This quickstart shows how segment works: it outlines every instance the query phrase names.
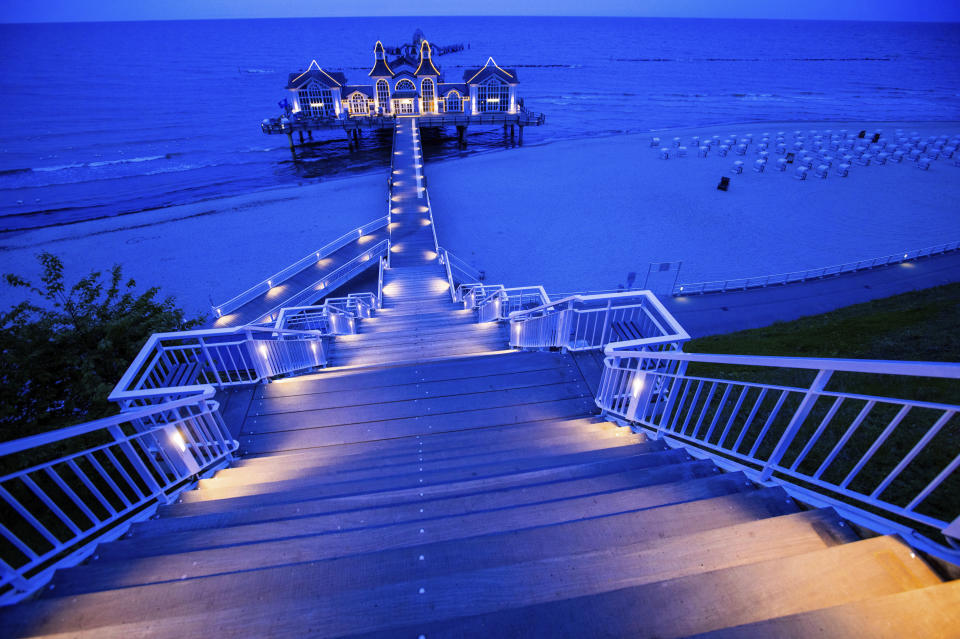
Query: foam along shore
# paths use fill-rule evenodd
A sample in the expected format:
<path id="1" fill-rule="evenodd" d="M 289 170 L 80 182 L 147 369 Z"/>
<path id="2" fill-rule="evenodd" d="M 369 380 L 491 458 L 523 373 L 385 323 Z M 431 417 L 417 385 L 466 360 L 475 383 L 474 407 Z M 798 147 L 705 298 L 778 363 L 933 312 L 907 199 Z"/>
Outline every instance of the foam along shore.
<path id="1" fill-rule="evenodd" d="M 836 152 L 826 179 L 815 177 L 816 168 L 823 163 L 819 153 L 805 180 L 795 178 L 796 168 L 809 151 L 794 150 L 795 131 L 811 151 L 818 135 L 829 152 L 830 137 L 844 129 L 855 136 L 865 129 L 867 138 L 855 142 L 869 146 L 873 134 L 926 138 L 945 136 L 949 142 L 960 134 L 960 123 L 868 123 L 806 122 L 745 124 L 658 131 L 647 134 L 561 142 L 426 166 L 441 245 L 487 273 L 487 281 L 512 285 L 544 284 L 550 292 L 609 289 L 628 284 L 628 273 L 636 273 L 635 287 L 643 285 L 651 262 L 682 261 L 679 279 L 688 282 L 762 275 L 837 264 L 960 239 L 960 169 L 953 158 L 938 158 L 924 171 L 909 159 L 865 166 L 853 162 L 845 178 L 836 173 L 843 156 Z M 701 158 L 694 137 L 701 140 L 753 137 L 743 157 L 733 148 L 722 158 L 716 144 Z M 781 131 L 796 161 L 784 172 L 777 171 L 775 140 Z M 762 138 L 770 137 L 768 162 L 763 173 L 752 170 Z M 662 291 L 672 284 L 676 273 L 655 271 L 649 287 Z M 731 178 L 728 192 L 716 189 L 722 176 Z M 743 162 L 743 172 L 734 174 L 734 162 Z M 670 159 L 660 159 L 663 147 L 669 148 Z M 651 138 L 660 137 L 660 147 L 651 147 Z M 674 144 L 674 137 L 685 150 L 683 155 Z"/>
<path id="2" fill-rule="evenodd" d="M 106 276 L 113 263 L 122 264 L 125 277 L 134 277 L 140 290 L 159 285 L 163 295 L 174 295 L 179 305 L 191 313 L 209 313 L 211 302 L 221 303 L 346 232 L 386 214 L 384 177 L 377 174 L 328 181 L 312 185 L 277 188 L 139 213 L 0 236 L 0 273 L 15 273 L 37 282 L 39 271 L 35 255 L 44 249 L 63 259 L 68 283 L 94 270 L 102 270 Z M 5 309 L 25 299 L 22 291 L 0 284 L 0 307 Z"/>

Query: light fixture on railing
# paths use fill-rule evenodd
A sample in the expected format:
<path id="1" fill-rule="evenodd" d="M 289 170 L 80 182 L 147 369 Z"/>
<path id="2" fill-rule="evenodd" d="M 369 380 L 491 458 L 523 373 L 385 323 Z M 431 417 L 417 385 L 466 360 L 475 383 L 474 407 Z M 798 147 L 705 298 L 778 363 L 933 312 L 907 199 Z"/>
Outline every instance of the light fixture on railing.
<path id="1" fill-rule="evenodd" d="M 259 346 L 259 350 L 261 354 L 264 358 L 267 358 L 267 349 L 266 345 L 262 344 Z"/>
<path id="2" fill-rule="evenodd" d="M 273 280 L 267 280 L 268 288 L 273 288 L 272 281 Z"/>
<path id="3" fill-rule="evenodd" d="M 185 452 L 187 448 L 185 440 L 182 434 L 178 430 L 174 429 L 170 435 L 170 439 L 172 443 L 176 446 L 181 453 Z"/>
<path id="4" fill-rule="evenodd" d="M 638 397 L 644 386 L 644 375 L 638 373 L 635 376 L 631 385 L 632 389 L 632 394 L 634 397 Z"/>

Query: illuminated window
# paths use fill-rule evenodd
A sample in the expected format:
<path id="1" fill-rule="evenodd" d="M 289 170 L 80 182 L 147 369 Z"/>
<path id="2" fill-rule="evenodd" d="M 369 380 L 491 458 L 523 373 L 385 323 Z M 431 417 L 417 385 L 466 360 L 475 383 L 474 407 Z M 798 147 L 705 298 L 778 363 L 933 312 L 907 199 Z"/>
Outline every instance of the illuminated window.
<path id="1" fill-rule="evenodd" d="M 426 113 L 431 113 L 436 111 L 436 105 L 434 87 L 434 81 L 429 78 L 423 79 L 421 84 L 422 106 L 422 111 Z"/>
<path id="2" fill-rule="evenodd" d="M 412 81 L 406 79 L 402 79 L 396 83 L 395 87 L 395 91 L 415 91 L 416 88 Z"/>
<path id="3" fill-rule="evenodd" d="M 452 91 L 446 97 L 446 111 L 451 112 L 457 112 L 462 111 L 462 103 L 460 94 L 456 91 Z"/>
<path id="4" fill-rule="evenodd" d="M 349 102 L 350 115 L 365 115 L 369 112 L 367 97 L 358 92 L 352 95 Z"/>
<path id="5" fill-rule="evenodd" d="M 494 77 L 481 84 L 478 88 L 478 107 L 480 112 L 509 111 L 509 86 L 498 79 Z"/>
<path id="6" fill-rule="evenodd" d="M 395 113 L 404 114 L 411 114 L 414 112 L 413 99 L 394 99 L 394 109 Z"/>
<path id="7" fill-rule="evenodd" d="M 334 108 L 332 94 L 329 88 L 312 83 L 307 87 L 298 91 L 298 95 L 301 112 L 310 116 L 334 116 Z"/>
<path id="8" fill-rule="evenodd" d="M 376 86 L 377 94 L 377 101 L 380 108 L 385 112 L 389 111 L 389 86 L 386 80 L 377 80 Z"/>

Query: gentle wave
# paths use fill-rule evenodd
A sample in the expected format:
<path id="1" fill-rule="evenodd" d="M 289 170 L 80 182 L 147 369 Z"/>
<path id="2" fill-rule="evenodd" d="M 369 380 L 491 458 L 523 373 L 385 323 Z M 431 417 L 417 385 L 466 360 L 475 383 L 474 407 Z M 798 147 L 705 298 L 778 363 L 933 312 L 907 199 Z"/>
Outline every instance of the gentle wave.
<path id="1" fill-rule="evenodd" d="M 73 163 L 69 164 L 40 167 L 29 167 L 0 170 L 0 175 L 10 175 L 34 172 L 54 172 L 79 168 L 96 168 L 115 165 L 146 162 L 172 158 L 183 154 L 179 153 L 168 153 L 161 155 L 148 156 L 110 160 L 98 161 L 83 163 Z"/>

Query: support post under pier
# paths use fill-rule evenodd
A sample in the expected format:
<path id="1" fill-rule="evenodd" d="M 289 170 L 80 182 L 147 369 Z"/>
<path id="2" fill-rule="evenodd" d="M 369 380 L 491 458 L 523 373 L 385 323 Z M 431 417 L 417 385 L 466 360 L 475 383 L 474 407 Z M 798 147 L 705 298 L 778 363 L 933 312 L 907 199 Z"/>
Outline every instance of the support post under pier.
<path id="1" fill-rule="evenodd" d="M 457 125 L 458 141 L 458 148 L 465 148 L 466 146 L 465 137 L 464 139 L 466 127 L 465 125 Z"/>
<path id="2" fill-rule="evenodd" d="M 296 160 L 296 156 L 295 147 L 293 139 L 292 130 L 287 132 L 288 139 L 289 143 L 289 147 L 294 160 Z"/>
<path id="3" fill-rule="evenodd" d="M 521 124 L 519 124 L 519 130 L 518 143 L 521 147 L 523 144 L 523 134 L 524 126 Z"/>
<path id="4" fill-rule="evenodd" d="M 304 139 L 303 132 L 302 130 L 298 132 L 299 138 L 299 143 L 302 145 L 304 143 Z"/>

